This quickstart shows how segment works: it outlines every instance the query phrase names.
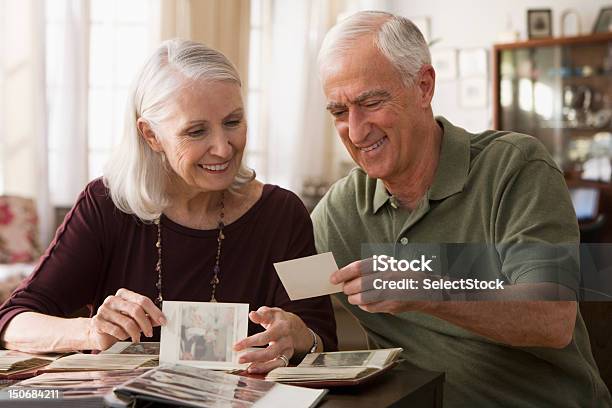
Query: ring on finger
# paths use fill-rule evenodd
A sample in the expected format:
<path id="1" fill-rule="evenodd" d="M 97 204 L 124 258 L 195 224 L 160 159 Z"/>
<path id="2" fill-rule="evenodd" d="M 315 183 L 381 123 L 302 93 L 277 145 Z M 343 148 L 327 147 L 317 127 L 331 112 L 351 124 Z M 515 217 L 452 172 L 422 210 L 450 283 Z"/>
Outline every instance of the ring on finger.
<path id="1" fill-rule="evenodd" d="M 287 367 L 289 364 L 289 360 L 285 355 L 281 354 L 276 358 L 282 360 L 284 364 L 284 367 Z"/>

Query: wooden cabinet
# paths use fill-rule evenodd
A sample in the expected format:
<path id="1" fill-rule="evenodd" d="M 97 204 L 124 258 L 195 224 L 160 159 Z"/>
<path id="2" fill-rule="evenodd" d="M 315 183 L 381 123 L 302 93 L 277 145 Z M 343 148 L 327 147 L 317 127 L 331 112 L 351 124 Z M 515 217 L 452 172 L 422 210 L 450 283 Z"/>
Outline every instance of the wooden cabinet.
<path id="1" fill-rule="evenodd" d="M 612 189 L 610 185 L 612 148 L 612 32 L 583 36 L 536 40 L 494 46 L 494 71 L 493 76 L 494 126 L 498 129 L 515 131 L 532 135 L 541 140 L 565 174 L 570 189 L 597 189 L 597 201 L 593 214 L 581 220 L 581 229 L 585 242 L 612 242 Z"/>

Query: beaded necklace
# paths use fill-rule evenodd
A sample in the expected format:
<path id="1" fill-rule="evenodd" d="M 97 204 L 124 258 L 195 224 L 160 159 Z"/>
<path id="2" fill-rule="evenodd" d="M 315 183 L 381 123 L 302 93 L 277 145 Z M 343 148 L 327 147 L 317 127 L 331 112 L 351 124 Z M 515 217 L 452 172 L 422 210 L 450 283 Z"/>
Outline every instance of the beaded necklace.
<path id="1" fill-rule="evenodd" d="M 217 302 L 215 295 L 217 286 L 220 282 L 219 276 L 220 272 L 220 258 L 222 242 L 225 238 L 223 231 L 225 226 L 224 221 L 224 192 L 221 193 L 220 208 L 220 213 L 218 225 L 217 249 L 216 253 L 215 264 L 213 268 L 213 277 L 210 282 L 212 289 L 210 302 Z M 157 273 L 157 279 L 156 286 L 158 293 L 155 303 L 161 310 L 163 300 L 162 293 L 162 242 L 160 218 L 159 217 L 153 221 L 157 228 L 157 239 L 156 246 L 158 254 L 158 258 L 155 269 Z"/>

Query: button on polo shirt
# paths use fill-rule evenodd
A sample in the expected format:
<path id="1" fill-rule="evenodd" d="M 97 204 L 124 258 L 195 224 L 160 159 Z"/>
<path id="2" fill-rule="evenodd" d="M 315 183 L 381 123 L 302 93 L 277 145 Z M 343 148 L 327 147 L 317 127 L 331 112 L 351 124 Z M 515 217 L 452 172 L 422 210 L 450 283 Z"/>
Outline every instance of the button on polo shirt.
<path id="1" fill-rule="evenodd" d="M 332 251 L 340 268 L 360 258 L 362 243 L 403 243 L 403 238 L 412 243 L 475 243 L 490 244 L 526 242 L 578 243 L 579 235 L 576 219 L 563 176 L 543 146 L 532 137 L 509 132 L 488 131 L 475 135 L 453 125 L 444 118 L 436 117 L 443 130 L 440 158 L 432 184 L 419 206 L 412 211 L 392 208 L 389 194 L 381 180 L 372 179 L 360 168 L 353 169 L 349 175 L 335 183 L 312 213 L 318 252 Z M 591 351 L 582 317 L 578 314 L 572 341 L 565 349 L 523 348 L 505 346 L 432 316 L 416 312 L 396 314 L 368 313 L 350 304 L 342 293 L 336 297 L 360 320 L 373 344 L 379 347 L 404 347 L 404 358 L 421 367 L 446 372 L 444 407 L 489 406 L 493 400 L 497 406 L 592 406 L 593 400 L 609 404 L 610 396 L 598 373 Z M 542 264 L 534 268 L 529 259 L 510 252 L 500 252 L 505 278 L 512 283 L 559 281 L 570 288 L 577 288 L 579 278 L 577 270 L 560 271 L 555 265 Z"/>

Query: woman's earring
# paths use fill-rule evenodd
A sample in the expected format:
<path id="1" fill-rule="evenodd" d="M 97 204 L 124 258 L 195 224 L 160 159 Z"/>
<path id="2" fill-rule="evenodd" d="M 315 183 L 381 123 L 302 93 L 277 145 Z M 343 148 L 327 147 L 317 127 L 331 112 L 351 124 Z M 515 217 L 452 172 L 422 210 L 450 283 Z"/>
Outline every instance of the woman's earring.
<path id="1" fill-rule="evenodd" d="M 166 159 L 165 153 L 162 150 L 160 153 L 161 158 L 162 166 L 164 169 L 164 170 L 169 171 L 169 168 L 168 163 Z"/>

